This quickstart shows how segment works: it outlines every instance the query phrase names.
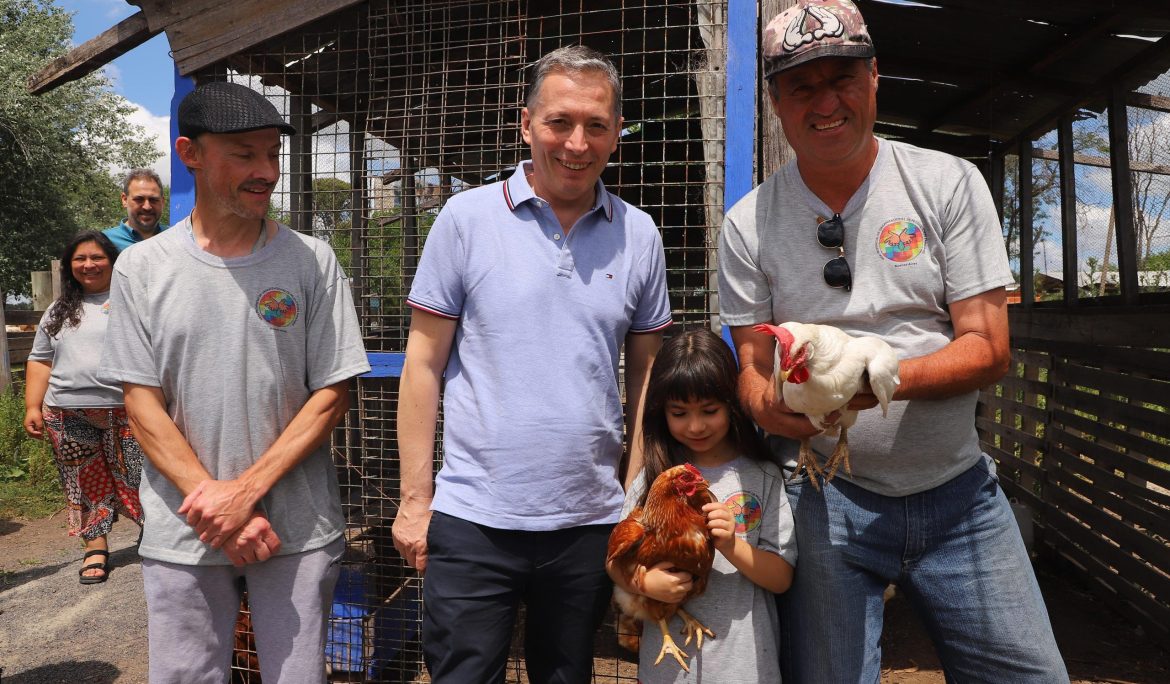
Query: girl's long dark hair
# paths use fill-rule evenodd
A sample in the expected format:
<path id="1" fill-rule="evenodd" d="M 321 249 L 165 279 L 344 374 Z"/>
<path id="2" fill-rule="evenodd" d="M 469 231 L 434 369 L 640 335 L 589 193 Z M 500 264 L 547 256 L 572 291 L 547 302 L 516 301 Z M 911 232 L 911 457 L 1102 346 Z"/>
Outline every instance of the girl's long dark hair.
<path id="1" fill-rule="evenodd" d="M 77 233 L 67 244 L 62 253 L 61 260 L 61 295 L 51 307 L 45 330 L 50 336 L 55 336 L 65 327 L 76 327 L 80 323 L 82 301 L 85 293 L 81 284 L 73 274 L 72 261 L 75 252 L 80 245 L 87 242 L 95 242 L 109 259 L 111 268 L 115 262 L 119 252 L 107 236 L 97 231 L 88 230 Z"/>
<path id="2" fill-rule="evenodd" d="M 643 506 L 651 484 L 658 475 L 669 468 L 687 461 L 686 449 L 670 434 L 666 417 L 668 401 L 716 400 L 727 405 L 730 417 L 728 438 L 739 453 L 755 460 L 771 460 L 771 456 L 753 422 L 740 404 L 737 394 L 738 368 L 729 346 L 718 336 L 706 329 L 692 329 L 673 337 L 665 343 L 657 355 L 651 370 L 643 414 L 644 477 L 646 486 L 639 502 Z"/>

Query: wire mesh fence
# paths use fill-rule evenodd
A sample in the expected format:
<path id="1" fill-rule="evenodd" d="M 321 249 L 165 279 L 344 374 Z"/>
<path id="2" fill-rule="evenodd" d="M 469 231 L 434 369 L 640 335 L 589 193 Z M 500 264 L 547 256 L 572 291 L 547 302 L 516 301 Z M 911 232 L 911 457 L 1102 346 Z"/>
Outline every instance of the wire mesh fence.
<path id="1" fill-rule="evenodd" d="M 248 84 L 271 99 L 298 130 L 282 152 L 282 176 L 270 215 L 298 230 L 330 243 L 351 279 L 367 351 L 391 360 L 404 351 L 410 315 L 405 299 L 429 230 L 442 204 L 456 192 L 505 179 L 527 152 L 518 130 L 529 66 L 548 51 L 568 44 L 586 44 L 611 57 L 622 76 L 624 122 L 620 144 L 602 178 L 609 189 L 653 216 L 663 235 L 675 322 L 714 326 L 715 236 L 723 214 L 724 68 L 727 60 L 726 1 L 616 0 L 610 2 L 494 0 L 371 0 L 338 12 L 231 58 L 198 79 L 227 79 Z M 393 369 L 357 381 L 347 418 L 334 434 L 333 445 L 347 522 L 347 547 L 333 604 L 326 657 L 332 681 L 427 682 L 420 649 L 421 580 L 394 551 L 390 531 L 398 503 L 399 479 L 395 429 L 398 381 Z M 597 639 L 594 682 L 635 681 L 634 654 L 619 653 L 610 619 Z M 258 682 L 259 673 L 244 611 L 239 622 L 234 681 Z M 526 682 L 519 624 L 507 670 L 507 681 Z"/>
<path id="2" fill-rule="evenodd" d="M 1068 208 L 1075 226 L 1075 297 L 1082 300 L 1119 295 L 1121 282 L 1116 213 L 1112 173 L 1109 110 L 1105 100 L 1087 102 L 1074 113 L 1069 131 L 1073 190 Z M 1130 195 L 1139 293 L 1170 292 L 1170 104 L 1164 92 L 1170 89 L 1170 76 L 1162 75 L 1135 94 L 1126 108 Z M 1034 295 L 1036 302 L 1063 299 L 1067 248 L 1063 224 L 1062 161 L 1058 130 L 1054 128 L 1035 136 L 1031 142 L 1031 234 Z M 1004 156 L 1004 184 L 1003 233 L 1013 270 L 1020 275 L 1021 232 L 1025 224 L 1020 217 L 1020 156 L 1012 154 Z"/>

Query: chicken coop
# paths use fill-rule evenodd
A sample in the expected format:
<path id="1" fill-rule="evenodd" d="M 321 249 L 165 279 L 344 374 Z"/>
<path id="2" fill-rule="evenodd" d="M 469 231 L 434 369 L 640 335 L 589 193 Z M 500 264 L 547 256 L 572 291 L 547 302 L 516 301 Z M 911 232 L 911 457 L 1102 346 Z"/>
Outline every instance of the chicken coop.
<path id="1" fill-rule="evenodd" d="M 347 520 L 347 549 L 330 621 L 327 657 L 333 681 L 426 682 L 419 643 L 422 579 L 402 563 L 391 542 L 390 527 L 397 510 L 396 396 L 410 313 L 404 302 L 433 218 L 452 194 L 506 177 L 527 152 L 518 132 L 528 66 L 551 49 L 580 42 L 611 56 L 622 76 L 624 129 L 603 181 L 622 198 L 648 212 L 661 227 L 675 324 L 719 328 L 714 246 L 724 210 L 790 156 L 760 85 L 758 51 L 760 27 L 792 0 L 295 0 L 290 2 L 127 0 L 142 11 L 46 67 L 29 86 L 40 91 L 94 69 L 164 30 L 176 65 L 176 103 L 197 81 L 228 80 L 246 84 L 273 100 L 299 132 L 287 139 L 272 216 L 330 243 L 350 277 L 373 372 L 354 383 L 351 411 L 332 439 Z M 1013 367 L 1007 378 L 982 393 L 977 424 L 986 449 L 998 462 L 1005 491 L 1031 511 L 1041 553 L 1082 573 L 1112 604 L 1170 645 L 1170 351 L 1170 5 L 1146 0 L 1032 0 L 858 0 L 877 47 L 880 80 L 877 134 L 969 158 L 983 170 L 1000 207 L 1005 241 L 1019 284 L 1011 311 Z M 618 651 L 610 620 L 597 640 L 594 682 L 635 681 L 634 659 Z M 189 175 L 179 166 L 172 177 L 172 217 L 188 214 L 192 201 Z M 236 671 L 241 681 L 258 681 L 245 632 L 240 635 Z M 528 681 L 515 642 L 507 680 Z"/>

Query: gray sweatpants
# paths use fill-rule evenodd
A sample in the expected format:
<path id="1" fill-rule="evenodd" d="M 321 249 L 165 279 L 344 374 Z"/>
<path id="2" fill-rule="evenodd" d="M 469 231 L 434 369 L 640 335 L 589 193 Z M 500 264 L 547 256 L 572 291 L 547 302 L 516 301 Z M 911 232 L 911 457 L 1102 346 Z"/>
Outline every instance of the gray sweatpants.
<path id="1" fill-rule="evenodd" d="M 324 657 L 327 622 L 345 540 L 339 539 L 320 549 L 276 557 L 240 568 L 229 566 L 193 566 L 143 559 L 142 566 L 148 615 L 149 677 L 151 684 L 223 684 L 229 680 L 234 630 L 240 599 L 236 579 L 245 577 L 262 681 L 286 684 L 323 684 L 326 680 Z"/>

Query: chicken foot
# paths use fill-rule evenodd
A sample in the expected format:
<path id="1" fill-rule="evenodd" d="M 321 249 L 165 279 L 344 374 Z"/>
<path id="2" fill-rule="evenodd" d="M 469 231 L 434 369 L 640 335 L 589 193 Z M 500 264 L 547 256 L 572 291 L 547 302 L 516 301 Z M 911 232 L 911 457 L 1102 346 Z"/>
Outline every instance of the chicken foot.
<path id="1" fill-rule="evenodd" d="M 847 435 L 847 428 L 841 427 L 840 436 L 836 446 L 832 454 L 826 463 L 827 474 L 826 481 L 832 479 L 838 470 L 842 465 L 847 475 L 852 475 L 851 467 L 849 459 L 849 449 Z"/>
<path id="2" fill-rule="evenodd" d="M 847 427 L 841 426 L 840 435 L 833 452 L 822 467 L 809 446 L 809 439 L 801 440 L 800 448 L 797 459 L 797 465 L 790 479 L 794 479 L 804 472 L 809 473 L 810 481 L 814 488 L 819 491 L 821 487 L 817 477 L 823 477 L 826 482 L 830 481 L 842 466 L 847 474 L 852 475 L 847 434 Z"/>
<path id="3" fill-rule="evenodd" d="M 715 638 L 715 633 L 684 610 L 678 607 L 677 612 L 684 624 L 680 634 L 686 634 L 686 639 L 683 645 L 689 645 L 693 636 L 696 640 L 696 648 L 701 649 L 704 634 L 711 638 Z"/>
<path id="4" fill-rule="evenodd" d="M 655 665 L 660 664 L 667 652 L 672 655 L 686 672 L 690 672 L 689 668 L 684 658 L 689 657 L 686 653 L 681 650 L 670 636 L 666 619 L 658 619 L 657 623 L 662 633 L 663 641 L 662 647 L 658 656 L 655 661 Z"/>
<path id="5" fill-rule="evenodd" d="M 807 438 L 800 441 L 800 448 L 798 453 L 796 466 L 792 474 L 789 479 L 794 480 L 803 473 L 808 473 L 810 482 L 817 491 L 821 490 L 819 485 L 818 476 L 822 477 L 825 476 L 825 471 L 813 454 Z"/>

